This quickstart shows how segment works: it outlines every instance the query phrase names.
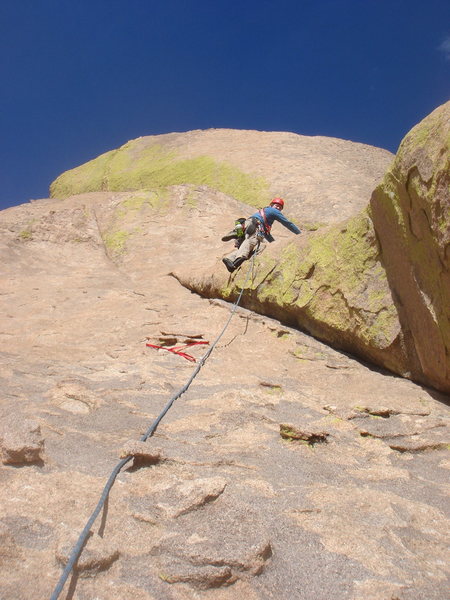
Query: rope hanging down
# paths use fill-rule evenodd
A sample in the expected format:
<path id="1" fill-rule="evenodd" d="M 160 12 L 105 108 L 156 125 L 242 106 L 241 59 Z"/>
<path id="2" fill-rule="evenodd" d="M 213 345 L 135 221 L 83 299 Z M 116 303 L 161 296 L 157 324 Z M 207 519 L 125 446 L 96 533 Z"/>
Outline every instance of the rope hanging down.
<path id="1" fill-rule="evenodd" d="M 117 476 L 121 470 L 133 457 L 129 456 L 119 461 L 111 473 L 109 478 L 106 483 L 98 503 L 86 524 L 71 552 L 68 562 L 51 596 L 50 600 L 57 600 L 63 589 L 69 575 L 73 569 L 86 543 L 90 530 L 106 501 Z M 254 263 L 254 255 L 253 253 L 245 280 L 239 295 L 230 312 L 229 317 L 222 330 L 203 357 L 199 361 L 193 373 L 187 382 L 166 404 L 159 415 L 146 431 L 140 438 L 139 441 L 145 441 L 152 436 L 159 424 L 176 400 L 182 396 L 188 389 L 195 378 L 213 351 L 228 327 L 235 312 L 240 302 Z"/>

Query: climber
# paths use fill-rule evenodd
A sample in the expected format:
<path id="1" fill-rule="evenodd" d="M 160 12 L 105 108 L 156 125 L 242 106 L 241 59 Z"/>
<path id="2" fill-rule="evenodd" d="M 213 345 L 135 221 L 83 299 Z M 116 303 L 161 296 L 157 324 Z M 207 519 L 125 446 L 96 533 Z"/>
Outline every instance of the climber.
<path id="1" fill-rule="evenodd" d="M 274 198 L 269 205 L 255 213 L 250 217 L 246 219 L 243 225 L 244 231 L 244 236 L 240 231 L 236 221 L 236 228 L 221 239 L 227 241 L 234 238 L 236 248 L 224 258 L 222 260 L 226 267 L 230 273 L 236 269 L 253 254 L 263 240 L 270 242 L 275 241 L 270 232 L 274 220 L 278 221 L 292 232 L 296 234 L 301 234 L 300 229 L 283 215 L 284 201 L 280 198 Z"/>

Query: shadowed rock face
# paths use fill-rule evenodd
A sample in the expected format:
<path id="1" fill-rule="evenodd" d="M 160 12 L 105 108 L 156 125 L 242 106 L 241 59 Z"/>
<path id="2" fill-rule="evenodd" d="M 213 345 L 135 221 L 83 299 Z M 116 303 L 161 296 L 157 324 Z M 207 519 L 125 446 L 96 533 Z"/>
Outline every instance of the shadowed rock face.
<path id="1" fill-rule="evenodd" d="M 389 283 L 398 312 L 403 333 L 404 350 L 412 378 L 450 393 L 450 101 L 437 109 L 410 131 L 402 143 L 395 160 L 382 182 L 373 193 L 371 201 L 372 216 L 381 248 L 381 259 L 386 269 Z"/>
<path id="2" fill-rule="evenodd" d="M 192 182 L 151 189 L 88 192 L 64 199 L 44 199 L 0 212 L 0 448 L 3 459 L 19 448 L 21 461 L 0 463 L 0 597 L 4 600 L 49 598 L 78 536 L 97 503 L 107 479 L 121 456 L 134 457 L 116 479 L 106 508 L 95 524 L 78 563 L 61 597 L 150 600 L 267 600 L 273 598 L 360 600 L 383 598 L 445 600 L 448 595 L 448 476 L 449 412 L 443 395 L 387 373 L 374 370 L 291 326 L 240 307 L 192 386 L 169 411 L 151 439 L 137 442 L 176 391 L 185 385 L 195 366 L 180 355 L 146 346 L 147 342 L 171 348 L 195 340 L 213 343 L 229 317 L 230 306 L 217 296 L 231 298 L 242 274 L 230 281 L 220 260 L 226 247 L 219 239 L 236 216 L 255 209 L 218 189 Z M 327 319 L 336 342 L 348 336 L 333 302 L 344 289 L 353 326 L 366 334 L 361 346 L 377 353 L 400 338 L 395 306 L 383 312 L 389 290 L 366 205 L 372 188 L 375 151 L 370 154 L 364 199 L 353 189 L 349 204 L 345 195 L 346 165 L 339 167 L 339 155 L 358 153 L 362 146 L 334 140 L 322 142 L 326 155 L 320 172 L 336 201 L 340 198 L 346 223 L 338 223 L 339 208 L 328 211 L 330 196 L 313 206 L 290 200 L 286 212 L 302 224 L 303 206 L 319 229 L 295 238 L 275 225 L 276 241 L 258 258 L 243 301 L 256 308 L 260 293 L 272 315 L 281 319 L 295 302 L 312 328 Z M 288 163 L 299 136 L 243 132 L 243 139 L 278 139 L 276 168 L 305 185 L 299 153 Z M 245 155 L 238 132 L 224 132 L 230 157 L 219 156 L 218 132 L 185 133 L 194 149 L 201 138 L 217 145 L 214 161 L 231 161 L 232 150 Z M 168 273 L 184 273 L 211 300 L 191 292 Z M 255 153 L 246 159 L 257 172 L 264 153 L 255 142 Z M 191 346 L 186 351 L 199 360 L 207 346 Z M 166 136 L 180 151 L 182 134 Z M 386 169 L 386 153 L 382 153 L 379 175 Z M 314 279 L 319 275 L 329 283 L 321 288 Z"/>

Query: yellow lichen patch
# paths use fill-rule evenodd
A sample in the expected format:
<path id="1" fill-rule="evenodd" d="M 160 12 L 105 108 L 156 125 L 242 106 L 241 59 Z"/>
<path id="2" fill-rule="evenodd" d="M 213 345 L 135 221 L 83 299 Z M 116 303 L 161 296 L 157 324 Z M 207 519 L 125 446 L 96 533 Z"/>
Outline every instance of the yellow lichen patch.
<path id="1" fill-rule="evenodd" d="M 126 196 L 115 208 L 111 213 L 108 221 L 105 225 L 101 233 L 107 252 L 112 258 L 116 258 L 126 252 L 127 242 L 133 236 L 142 232 L 142 228 L 135 225 L 143 220 L 148 212 L 153 213 L 165 214 L 169 209 L 170 205 L 168 193 L 152 190 L 140 190 Z"/>
<path id="2" fill-rule="evenodd" d="M 116 218 L 121 219 L 126 217 L 133 213 L 140 211 L 146 208 L 157 211 L 166 210 L 168 207 L 168 201 L 167 194 L 160 191 L 153 190 L 145 191 L 143 190 L 130 196 L 121 202 L 119 206 L 116 210 Z"/>
<path id="3" fill-rule="evenodd" d="M 101 191 L 108 189 L 105 178 L 105 171 L 108 164 L 117 151 L 115 150 L 103 154 L 96 158 L 80 166 L 65 172 L 58 177 L 50 186 L 50 197 L 63 199 L 73 195 L 86 192 Z"/>
<path id="4" fill-rule="evenodd" d="M 307 244 L 301 246 L 294 240 L 284 248 L 278 258 L 263 255 L 256 257 L 256 265 L 247 295 L 251 295 L 253 307 L 263 306 L 277 317 L 289 322 L 321 323 L 321 332 L 325 327 L 329 341 L 340 343 L 346 336 L 350 339 L 358 338 L 360 346 L 382 349 L 391 346 L 399 333 L 398 315 L 391 296 L 385 272 L 380 260 L 378 247 L 369 213 L 365 210 L 354 218 L 311 235 Z M 235 297 L 244 283 L 245 272 L 232 276 L 221 293 L 224 298 Z"/>
<path id="5" fill-rule="evenodd" d="M 51 196 L 61 198 L 89 191 L 103 190 L 114 191 L 151 190 L 162 191 L 170 186 L 183 184 L 204 185 L 220 191 L 247 204 L 255 206 L 263 205 L 269 198 L 269 187 L 265 179 L 242 171 L 227 162 L 218 162 L 208 156 L 200 156 L 186 160 L 173 151 L 168 151 L 158 144 L 144 145 L 142 140 L 138 139 L 127 143 L 117 150 L 105 154 L 77 168 L 66 172 L 56 179 L 51 186 Z"/>
<path id="6" fill-rule="evenodd" d="M 127 240 L 130 235 L 130 233 L 126 231 L 113 231 L 115 232 L 106 233 L 104 236 L 104 241 L 106 249 L 110 252 L 117 254 L 124 252 L 125 246 Z"/>
<path id="7" fill-rule="evenodd" d="M 32 240 L 33 236 L 32 235 L 32 231 L 29 229 L 25 229 L 20 232 L 18 238 L 23 241 L 27 241 Z"/>

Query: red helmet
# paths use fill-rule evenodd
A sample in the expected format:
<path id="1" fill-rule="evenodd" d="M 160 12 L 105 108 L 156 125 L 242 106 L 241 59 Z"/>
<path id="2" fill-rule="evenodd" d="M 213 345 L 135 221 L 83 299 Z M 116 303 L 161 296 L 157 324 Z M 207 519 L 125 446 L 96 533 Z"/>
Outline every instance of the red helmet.
<path id="1" fill-rule="evenodd" d="M 271 201 L 270 206 L 272 206 L 274 204 L 278 204 L 282 207 L 280 208 L 284 208 L 284 200 L 281 198 L 275 198 Z"/>

